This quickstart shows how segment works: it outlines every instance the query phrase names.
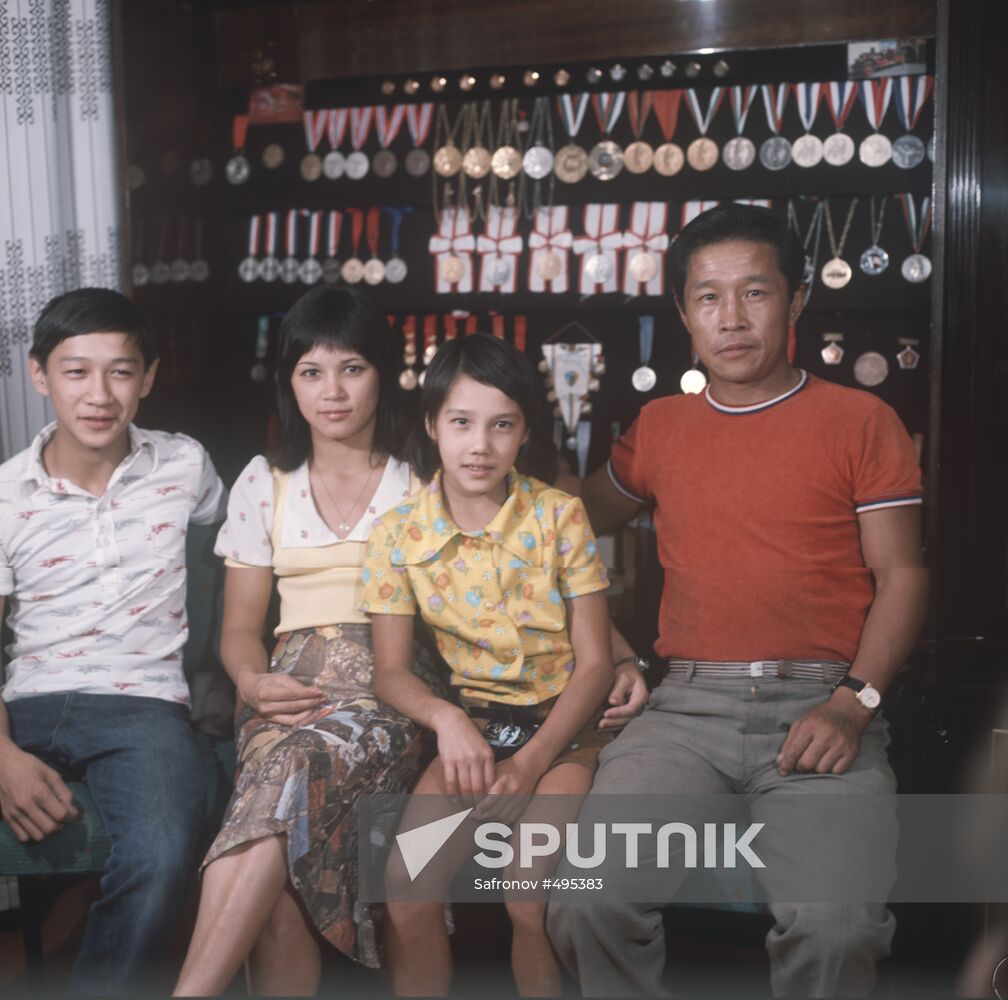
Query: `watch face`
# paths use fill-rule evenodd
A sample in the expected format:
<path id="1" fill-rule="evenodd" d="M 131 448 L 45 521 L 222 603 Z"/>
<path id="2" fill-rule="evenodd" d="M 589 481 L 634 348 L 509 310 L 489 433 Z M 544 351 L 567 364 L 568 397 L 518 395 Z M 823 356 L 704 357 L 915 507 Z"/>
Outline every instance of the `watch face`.
<path id="1" fill-rule="evenodd" d="M 860 703 L 866 708 L 873 711 L 878 708 L 881 703 L 881 697 L 878 691 L 869 684 L 866 684 L 856 696 Z"/>

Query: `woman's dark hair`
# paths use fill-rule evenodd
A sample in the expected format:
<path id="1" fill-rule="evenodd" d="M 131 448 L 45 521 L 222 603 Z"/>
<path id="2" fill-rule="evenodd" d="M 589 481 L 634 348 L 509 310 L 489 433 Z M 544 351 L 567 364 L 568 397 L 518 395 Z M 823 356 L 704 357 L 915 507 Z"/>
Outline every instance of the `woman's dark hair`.
<path id="1" fill-rule="evenodd" d="M 557 453 L 547 429 L 543 389 L 533 367 L 522 353 L 501 339 L 482 332 L 447 341 L 440 347 L 427 369 L 421 397 L 421 418 L 415 422 L 411 434 L 410 461 L 417 476 L 425 481 L 433 478 L 441 463 L 436 444 L 426 432 L 427 423 L 434 424 L 453 384 L 463 375 L 497 389 L 517 404 L 523 415 L 529 433 L 516 458 L 518 472 L 552 483 L 557 473 Z"/>
<path id="2" fill-rule="evenodd" d="M 60 343 L 71 337 L 93 333 L 121 333 L 133 340 L 141 352 L 145 368 L 149 368 L 158 355 L 156 342 L 147 319 L 141 310 L 127 297 L 116 291 L 104 288 L 82 288 L 65 293 L 50 300 L 42 310 L 35 324 L 30 355 L 44 368 L 51 353 Z"/>
<path id="3" fill-rule="evenodd" d="M 298 360 L 315 347 L 349 350 L 357 353 L 376 368 L 379 380 L 379 394 L 372 451 L 398 458 L 403 454 L 397 395 L 396 362 L 396 341 L 386 319 L 366 297 L 355 289 L 318 286 L 298 299 L 281 322 L 277 369 L 278 431 L 277 444 L 270 457 L 271 465 L 282 471 L 293 471 L 311 456 L 310 427 L 300 412 L 290 383 Z"/>
<path id="4" fill-rule="evenodd" d="M 801 243 L 783 216 L 763 207 L 730 202 L 715 207 L 699 215 L 684 228 L 671 246 L 669 253 L 673 290 L 682 305 L 689 264 L 693 254 L 704 247 L 719 243 L 738 240 L 770 244 L 775 251 L 779 267 L 786 280 L 789 296 L 793 296 L 801 284 L 805 263 L 805 254 Z"/>

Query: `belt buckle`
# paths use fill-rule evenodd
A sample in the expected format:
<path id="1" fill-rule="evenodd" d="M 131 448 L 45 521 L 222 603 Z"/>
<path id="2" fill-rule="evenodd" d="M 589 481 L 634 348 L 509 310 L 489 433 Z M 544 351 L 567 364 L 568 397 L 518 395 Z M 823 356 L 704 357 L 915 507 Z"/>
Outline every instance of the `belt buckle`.
<path id="1" fill-rule="evenodd" d="M 764 668 L 765 664 L 764 661 L 753 661 L 749 663 L 749 675 L 753 678 L 760 678 L 764 676 Z"/>
<path id="2" fill-rule="evenodd" d="M 777 665 L 777 677 L 785 679 L 792 678 L 794 675 L 795 662 L 785 660 L 783 661 L 779 661 Z"/>

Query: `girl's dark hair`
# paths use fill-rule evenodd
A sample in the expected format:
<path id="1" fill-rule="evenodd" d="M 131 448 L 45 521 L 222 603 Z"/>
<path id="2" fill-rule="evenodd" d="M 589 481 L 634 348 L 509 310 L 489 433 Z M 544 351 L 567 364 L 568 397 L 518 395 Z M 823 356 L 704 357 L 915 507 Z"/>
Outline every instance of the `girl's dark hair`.
<path id="1" fill-rule="evenodd" d="M 355 289 L 318 286 L 298 299 L 281 322 L 277 369 L 278 433 L 277 444 L 270 457 L 271 465 L 282 471 L 293 471 L 311 456 L 310 427 L 299 410 L 291 383 L 293 372 L 299 360 L 314 347 L 350 350 L 357 353 L 376 368 L 379 379 L 379 394 L 372 451 L 398 458 L 402 457 L 402 439 L 396 375 L 396 342 L 387 320 L 367 298 Z"/>
<path id="2" fill-rule="evenodd" d="M 514 347 L 501 339 L 487 334 L 477 333 L 444 342 L 426 370 L 421 399 L 421 418 L 413 426 L 410 444 L 410 461 L 417 476 L 425 481 L 432 479 L 441 464 L 436 444 L 426 432 L 427 423 L 434 424 L 453 384 L 462 374 L 497 389 L 516 403 L 522 412 L 529 433 L 516 458 L 518 472 L 552 483 L 557 473 L 557 454 L 547 427 L 543 390 L 535 371 L 525 356 Z"/>

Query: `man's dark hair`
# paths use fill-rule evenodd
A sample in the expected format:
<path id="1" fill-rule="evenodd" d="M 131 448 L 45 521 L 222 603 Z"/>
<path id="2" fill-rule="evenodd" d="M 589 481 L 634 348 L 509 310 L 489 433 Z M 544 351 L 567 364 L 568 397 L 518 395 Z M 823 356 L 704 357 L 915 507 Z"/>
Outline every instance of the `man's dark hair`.
<path id="1" fill-rule="evenodd" d="M 424 481 L 431 480 L 441 464 L 436 443 L 427 434 L 426 425 L 435 423 L 453 384 L 463 375 L 497 389 L 516 403 L 522 413 L 529 433 L 516 458 L 515 465 L 519 472 L 552 483 L 557 473 L 557 454 L 545 424 L 543 388 L 535 370 L 524 354 L 502 339 L 481 332 L 444 342 L 426 370 L 421 401 L 421 420 L 416 421 L 411 432 L 410 461 L 417 476 Z"/>
<path id="2" fill-rule="evenodd" d="M 793 296 L 801 285 L 805 262 L 804 249 L 784 217 L 766 208 L 730 202 L 715 207 L 699 215 L 682 230 L 670 248 L 670 258 L 672 285 L 681 306 L 689 264 L 693 254 L 702 248 L 719 243 L 738 240 L 770 244 L 775 249 L 780 269 L 786 279 L 789 295 Z"/>
<path id="3" fill-rule="evenodd" d="M 297 468 L 311 456 L 311 437 L 309 425 L 299 410 L 291 382 L 297 362 L 314 347 L 352 351 L 374 365 L 379 377 L 379 393 L 372 449 L 374 453 L 400 458 L 402 450 L 397 374 L 398 364 L 396 340 L 385 317 L 363 293 L 353 288 L 319 285 L 298 299 L 281 321 L 277 370 L 278 432 L 277 444 L 269 459 L 276 469 L 289 472 Z"/>
<path id="4" fill-rule="evenodd" d="M 156 342 L 147 318 L 135 303 L 117 291 L 104 288 L 81 288 L 60 295 L 50 300 L 41 312 L 35 324 L 30 355 L 44 368 L 51 353 L 60 343 L 71 337 L 95 333 L 123 333 L 135 342 L 142 355 L 145 368 L 149 368 L 158 355 Z"/>

